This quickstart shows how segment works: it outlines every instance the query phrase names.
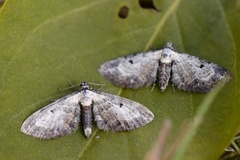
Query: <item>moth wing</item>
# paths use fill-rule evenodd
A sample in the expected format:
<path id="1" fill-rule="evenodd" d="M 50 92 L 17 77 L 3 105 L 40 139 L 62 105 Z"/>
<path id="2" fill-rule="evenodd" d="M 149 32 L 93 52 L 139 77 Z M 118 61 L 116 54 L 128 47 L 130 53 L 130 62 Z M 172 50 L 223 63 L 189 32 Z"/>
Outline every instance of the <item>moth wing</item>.
<path id="1" fill-rule="evenodd" d="M 108 61 L 103 64 L 99 67 L 99 70 L 100 74 L 110 81 L 115 85 L 125 88 L 131 88 L 136 89 L 141 87 L 148 86 L 156 81 L 157 69 L 162 52 L 162 50 L 159 51 L 149 52 L 136 54 L 118 58 L 113 60 Z"/>
<path id="2" fill-rule="evenodd" d="M 93 97 L 94 104 L 93 109 L 94 114 L 94 118 L 97 124 L 98 128 L 107 131 L 122 131 L 131 130 L 142 126 L 152 121 L 154 117 L 153 113 L 148 109 L 142 105 L 138 103 L 122 97 L 101 92 L 94 92 L 92 97 Z"/>
<path id="3" fill-rule="evenodd" d="M 77 130 L 80 120 L 80 113 L 79 98 L 82 94 L 79 92 L 75 92 L 60 99 L 35 112 L 29 117 L 25 120 L 21 127 L 21 131 L 26 134 L 37 138 L 44 139 L 49 139 L 63 136 L 71 133 Z"/>
<path id="4" fill-rule="evenodd" d="M 205 93 L 210 91 L 216 85 L 218 81 L 224 79 L 228 82 L 231 78 L 231 73 L 226 69 L 208 61 L 201 59 L 197 57 L 186 54 L 185 53 L 181 54 L 175 52 L 172 57 L 173 60 L 172 65 L 172 83 L 180 89 L 187 91 L 200 92 Z"/>

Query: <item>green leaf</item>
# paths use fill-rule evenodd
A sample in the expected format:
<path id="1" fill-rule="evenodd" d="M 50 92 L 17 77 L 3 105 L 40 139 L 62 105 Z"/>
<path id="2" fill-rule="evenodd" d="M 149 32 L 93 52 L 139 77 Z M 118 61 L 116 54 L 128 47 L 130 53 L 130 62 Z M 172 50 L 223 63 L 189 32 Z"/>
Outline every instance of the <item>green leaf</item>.
<path id="1" fill-rule="evenodd" d="M 183 159 L 217 159 L 228 145 L 231 139 L 239 128 L 240 113 L 239 86 L 238 78 L 239 73 L 240 37 L 240 6 L 237 0 L 230 1 L 226 0 L 187 0 L 183 1 L 177 0 L 167 1 L 169 0 L 156 1 L 155 5 L 162 11 L 158 12 L 154 10 L 142 8 L 137 1 L 121 0 L 67 0 L 36 1 L 30 0 L 7 0 L 0 12 L 0 93 L 0 154 L 0 159 L 142 159 L 151 148 L 158 136 L 164 119 L 169 117 L 172 121 L 173 128 L 168 141 L 168 146 L 172 143 L 181 131 L 185 129 L 183 123 L 192 121 L 198 108 L 206 94 L 188 93 L 176 89 L 174 93 L 169 85 L 165 92 L 161 93 L 157 87 L 151 93 L 151 87 L 143 88 L 136 90 L 128 90 L 124 89 L 120 92 L 120 88 L 114 86 L 103 78 L 97 71 L 99 65 L 108 60 L 121 56 L 143 51 L 162 48 L 167 41 L 172 41 L 178 51 L 188 53 L 210 61 L 225 67 L 231 71 L 233 75 L 232 81 L 224 87 L 215 99 L 206 116 L 196 133 L 188 151 L 183 155 Z M 85 138 L 81 127 L 77 132 L 65 137 L 47 141 L 35 139 L 20 132 L 20 128 L 23 121 L 34 112 L 54 100 L 74 91 L 72 90 L 59 90 L 58 88 L 69 87 L 68 80 L 75 84 L 84 81 L 106 84 L 102 90 L 113 94 L 118 93 L 122 96 L 139 102 L 148 107 L 155 115 L 154 121 L 147 125 L 133 131 L 112 133 L 99 130 L 94 125 L 93 134 L 89 140 Z M 124 6 L 129 9 L 126 18 L 119 17 L 119 10 Z"/>

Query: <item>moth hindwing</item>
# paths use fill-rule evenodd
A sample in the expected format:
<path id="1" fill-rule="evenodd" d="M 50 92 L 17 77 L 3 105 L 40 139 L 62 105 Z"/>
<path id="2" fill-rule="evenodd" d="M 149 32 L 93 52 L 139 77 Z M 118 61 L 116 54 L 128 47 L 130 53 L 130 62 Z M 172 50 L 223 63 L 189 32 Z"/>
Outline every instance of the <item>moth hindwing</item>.
<path id="1" fill-rule="evenodd" d="M 152 121 L 154 117 L 153 113 L 148 109 L 142 105 L 138 103 L 128 99 L 114 95 L 90 89 L 87 83 L 83 82 L 80 90 L 76 92 L 63 97 L 39 110 L 34 113 L 23 122 L 21 129 L 21 131 L 26 134 L 37 138 L 44 139 L 48 139 L 55 138 L 70 134 L 77 130 L 81 120 L 83 127 L 85 136 L 90 137 L 92 130 L 92 119 L 96 122 L 99 129 L 107 131 L 126 131 L 134 129 L 142 126 Z"/>
<path id="2" fill-rule="evenodd" d="M 182 90 L 192 92 L 200 92 L 204 93 L 208 92 L 213 88 L 214 88 L 219 81 L 224 80 L 228 83 L 232 77 L 231 73 L 226 69 L 218 65 L 191 55 L 184 53 L 179 53 L 175 51 L 171 42 L 168 42 L 162 50 L 145 52 L 118 58 L 113 60 L 108 61 L 103 64 L 99 67 L 99 71 L 106 79 L 110 81 L 114 84 L 121 87 L 125 88 L 129 88 L 136 89 L 142 87 L 148 86 L 156 81 L 159 83 L 160 90 L 164 92 L 168 84 L 169 80 L 171 80 L 174 86 Z"/>

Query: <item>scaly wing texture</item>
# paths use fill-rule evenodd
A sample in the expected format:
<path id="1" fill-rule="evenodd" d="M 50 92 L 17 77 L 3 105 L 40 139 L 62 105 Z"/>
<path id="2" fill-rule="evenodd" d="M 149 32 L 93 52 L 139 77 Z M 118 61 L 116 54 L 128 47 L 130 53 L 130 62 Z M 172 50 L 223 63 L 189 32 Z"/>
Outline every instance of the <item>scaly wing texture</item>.
<path id="1" fill-rule="evenodd" d="M 161 56 L 162 52 L 162 50 L 158 51 L 156 51 L 152 52 L 152 51 L 144 53 L 139 53 L 134 55 L 130 55 L 125 57 L 122 57 L 106 62 L 100 66 L 99 70 L 100 74 L 110 81 L 114 84 L 121 87 L 126 88 L 131 88 L 136 89 L 141 87 L 148 86 L 153 83 L 155 82 L 157 75 L 157 68 L 159 64 L 159 60 Z"/>
<path id="2" fill-rule="evenodd" d="M 97 124 L 98 128 L 107 131 L 122 131 L 131 130 L 142 126 L 152 121 L 154 117 L 153 113 L 148 109 L 142 105 L 138 103 L 122 97 L 101 92 L 93 92 L 92 97 L 93 97 L 94 105 L 93 110 L 94 114 L 94 118 Z"/>
<path id="3" fill-rule="evenodd" d="M 172 81 L 175 86 L 182 90 L 187 91 L 200 92 L 204 93 L 208 92 L 216 85 L 219 80 L 225 79 L 226 82 L 230 80 L 232 76 L 230 72 L 226 69 L 215 64 L 199 58 L 197 57 L 186 54 L 180 54 L 175 52 L 175 54 L 171 56 L 173 60 L 172 65 Z"/>
<path id="4" fill-rule="evenodd" d="M 21 130 L 24 133 L 31 136 L 42 139 L 49 139 L 58 137 L 66 135 L 76 131 L 79 125 L 80 119 L 80 115 L 79 96 L 81 96 L 81 92 L 75 92 L 60 99 L 35 112 L 31 116 L 26 119 L 22 125 Z"/>

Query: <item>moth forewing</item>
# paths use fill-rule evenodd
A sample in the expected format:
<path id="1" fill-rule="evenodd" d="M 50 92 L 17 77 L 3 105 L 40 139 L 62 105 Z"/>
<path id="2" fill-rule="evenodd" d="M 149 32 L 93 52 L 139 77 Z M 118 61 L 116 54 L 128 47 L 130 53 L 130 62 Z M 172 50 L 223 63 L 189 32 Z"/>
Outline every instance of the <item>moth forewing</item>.
<path id="1" fill-rule="evenodd" d="M 185 91 L 194 92 L 206 93 L 208 92 L 215 87 L 218 82 L 224 78 L 231 79 L 231 75 L 229 71 L 226 69 L 218 65 L 202 59 L 185 53 L 177 53 L 173 56 L 172 71 L 172 83 L 180 89 Z"/>
<path id="2" fill-rule="evenodd" d="M 142 87 L 148 86 L 155 82 L 157 75 L 158 62 L 161 56 L 162 52 L 162 50 L 157 50 L 159 51 L 151 51 L 127 56 L 108 61 L 103 64 L 99 67 L 99 73 L 114 84 L 121 87 L 125 88 L 129 88 L 136 89 Z"/>
<path id="3" fill-rule="evenodd" d="M 98 92 L 98 96 L 94 101 L 94 105 L 93 109 L 95 120 L 99 128 L 106 131 L 125 131 L 135 129 L 144 125 L 152 121 L 154 117 L 153 113 L 148 109 L 142 105 L 138 103 L 122 97 L 101 92 Z"/>
<path id="4" fill-rule="evenodd" d="M 21 131 L 26 134 L 40 139 L 48 139 L 55 138 L 70 134 L 77 130 L 79 125 L 80 119 L 80 108 L 78 103 L 79 101 L 79 96 L 80 96 L 79 92 L 75 92 L 60 99 L 48 105 L 32 114 L 32 115 L 25 120 L 21 127 Z"/>

